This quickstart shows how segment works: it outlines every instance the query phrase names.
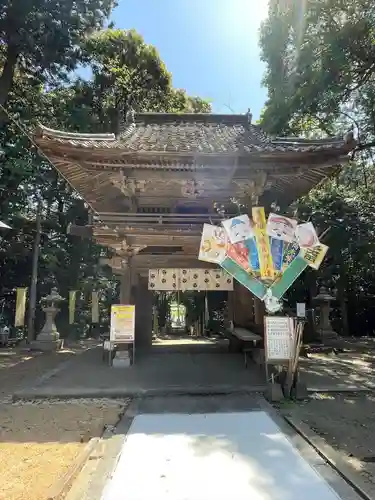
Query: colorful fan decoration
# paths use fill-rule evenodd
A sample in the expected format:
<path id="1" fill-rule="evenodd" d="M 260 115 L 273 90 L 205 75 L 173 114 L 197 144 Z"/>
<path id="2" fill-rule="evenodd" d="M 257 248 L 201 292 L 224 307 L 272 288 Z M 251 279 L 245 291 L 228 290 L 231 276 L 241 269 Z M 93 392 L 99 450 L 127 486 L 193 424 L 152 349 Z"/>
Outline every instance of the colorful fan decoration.
<path id="1" fill-rule="evenodd" d="M 275 312 L 281 308 L 280 300 L 287 290 L 304 270 L 309 266 L 318 270 L 329 248 L 320 242 L 313 224 L 309 222 L 300 224 L 294 219 L 271 212 L 266 220 L 264 207 L 252 207 L 252 218 L 246 215 L 241 215 L 223 221 L 221 226 L 205 224 L 203 229 L 198 259 L 203 261 L 215 263 L 219 265 L 239 282 L 265 303 L 268 312 Z"/>

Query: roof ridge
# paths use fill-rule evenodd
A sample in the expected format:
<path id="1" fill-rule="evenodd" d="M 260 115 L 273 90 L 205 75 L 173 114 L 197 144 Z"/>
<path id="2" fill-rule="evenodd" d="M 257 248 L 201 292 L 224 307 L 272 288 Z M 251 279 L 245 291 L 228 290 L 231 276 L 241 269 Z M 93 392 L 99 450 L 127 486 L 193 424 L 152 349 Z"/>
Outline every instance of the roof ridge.
<path id="1" fill-rule="evenodd" d="M 180 121 L 199 122 L 235 123 L 239 123 L 244 125 L 248 123 L 248 114 L 227 114 L 205 113 L 175 113 L 143 112 L 141 113 L 135 113 L 134 122 L 149 122 L 160 123 Z"/>
<path id="2" fill-rule="evenodd" d="M 115 141 L 115 135 L 112 133 L 102 133 L 104 134 L 92 133 L 68 132 L 60 130 L 49 128 L 39 123 L 36 131 L 41 137 L 46 136 L 54 138 L 68 139 L 77 140 L 83 140 L 88 139 L 94 141 Z"/>

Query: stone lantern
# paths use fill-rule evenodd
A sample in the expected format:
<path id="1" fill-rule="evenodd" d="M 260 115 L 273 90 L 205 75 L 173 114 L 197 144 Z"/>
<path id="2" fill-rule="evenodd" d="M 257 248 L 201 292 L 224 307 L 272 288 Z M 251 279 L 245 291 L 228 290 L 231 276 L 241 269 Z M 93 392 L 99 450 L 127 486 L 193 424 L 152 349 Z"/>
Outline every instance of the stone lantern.
<path id="1" fill-rule="evenodd" d="M 329 316 L 331 308 L 330 306 L 331 302 L 336 299 L 328 291 L 326 287 L 322 286 L 319 290 L 319 292 L 317 296 L 312 299 L 318 305 L 319 309 L 319 322 L 317 327 L 317 331 L 319 335 L 322 342 L 325 343 L 329 342 L 331 340 L 337 339 L 338 335 L 333 329 L 330 320 Z"/>
<path id="2" fill-rule="evenodd" d="M 45 322 L 43 327 L 36 340 L 32 344 L 32 348 L 43 351 L 52 351 L 61 349 L 63 343 L 57 330 L 55 322 L 55 317 L 60 310 L 59 305 L 64 299 L 59 295 L 57 288 L 52 288 L 51 293 L 41 299 L 42 309 L 45 314 Z"/>

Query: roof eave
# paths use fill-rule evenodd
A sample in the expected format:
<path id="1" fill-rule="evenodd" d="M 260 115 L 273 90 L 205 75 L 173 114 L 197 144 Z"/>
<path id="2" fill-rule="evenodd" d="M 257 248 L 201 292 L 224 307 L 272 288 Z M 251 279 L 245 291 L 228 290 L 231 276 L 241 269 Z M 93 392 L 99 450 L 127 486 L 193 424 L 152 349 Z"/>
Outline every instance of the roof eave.
<path id="1" fill-rule="evenodd" d="M 356 148 L 356 144 L 347 144 L 343 143 L 334 147 L 325 147 L 317 144 L 315 150 L 311 144 L 305 148 L 300 146 L 296 149 L 274 150 L 261 149 L 250 151 L 242 151 L 224 152 L 216 151 L 212 152 L 190 151 L 167 151 L 157 150 L 153 151 L 135 150 L 130 150 L 119 148 L 112 148 L 109 143 L 107 147 L 96 147 L 77 144 L 70 144 L 68 141 L 64 143 L 43 137 L 34 137 L 37 145 L 45 150 L 51 151 L 55 151 L 69 157 L 69 153 L 75 156 L 79 153 L 84 155 L 133 157 L 158 157 L 173 158 L 177 157 L 182 159 L 187 158 L 213 158 L 217 157 L 224 158 L 232 158 L 261 157 L 265 158 L 288 157 L 293 156 L 297 158 L 301 155 L 306 156 L 315 156 L 318 154 L 326 154 L 338 157 L 347 155 Z"/>

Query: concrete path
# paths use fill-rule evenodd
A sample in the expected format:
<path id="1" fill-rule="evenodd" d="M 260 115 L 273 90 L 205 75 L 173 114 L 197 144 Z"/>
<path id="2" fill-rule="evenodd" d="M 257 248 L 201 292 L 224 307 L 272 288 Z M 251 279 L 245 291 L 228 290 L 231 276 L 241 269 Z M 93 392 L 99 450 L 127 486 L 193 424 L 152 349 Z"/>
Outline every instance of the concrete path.
<path id="1" fill-rule="evenodd" d="M 172 413 L 140 415 L 135 418 L 122 447 L 116 468 L 102 495 L 102 500 L 123 500 L 125 491 L 127 500 L 142 500 L 152 498 L 163 500 L 199 500 L 203 498 L 219 500 L 243 500 L 251 498 L 258 500 L 298 500 L 303 496 L 304 500 L 336 500 L 340 498 L 331 488 L 316 470 L 305 461 L 266 412 L 256 412 L 228 413 L 179 414 Z"/>
<path id="2" fill-rule="evenodd" d="M 357 494 L 327 465 L 325 461 L 270 408 L 258 394 L 248 396 L 176 397 L 143 398 L 134 403 L 113 435 L 108 436 L 104 441 L 97 460 L 89 460 L 66 500 L 121 500 L 126 497 L 130 500 L 144 500 L 148 498 L 185 500 L 222 499 L 244 500 L 250 498 L 261 500 L 296 500 L 301 498 L 327 500 L 359 500 Z"/>

